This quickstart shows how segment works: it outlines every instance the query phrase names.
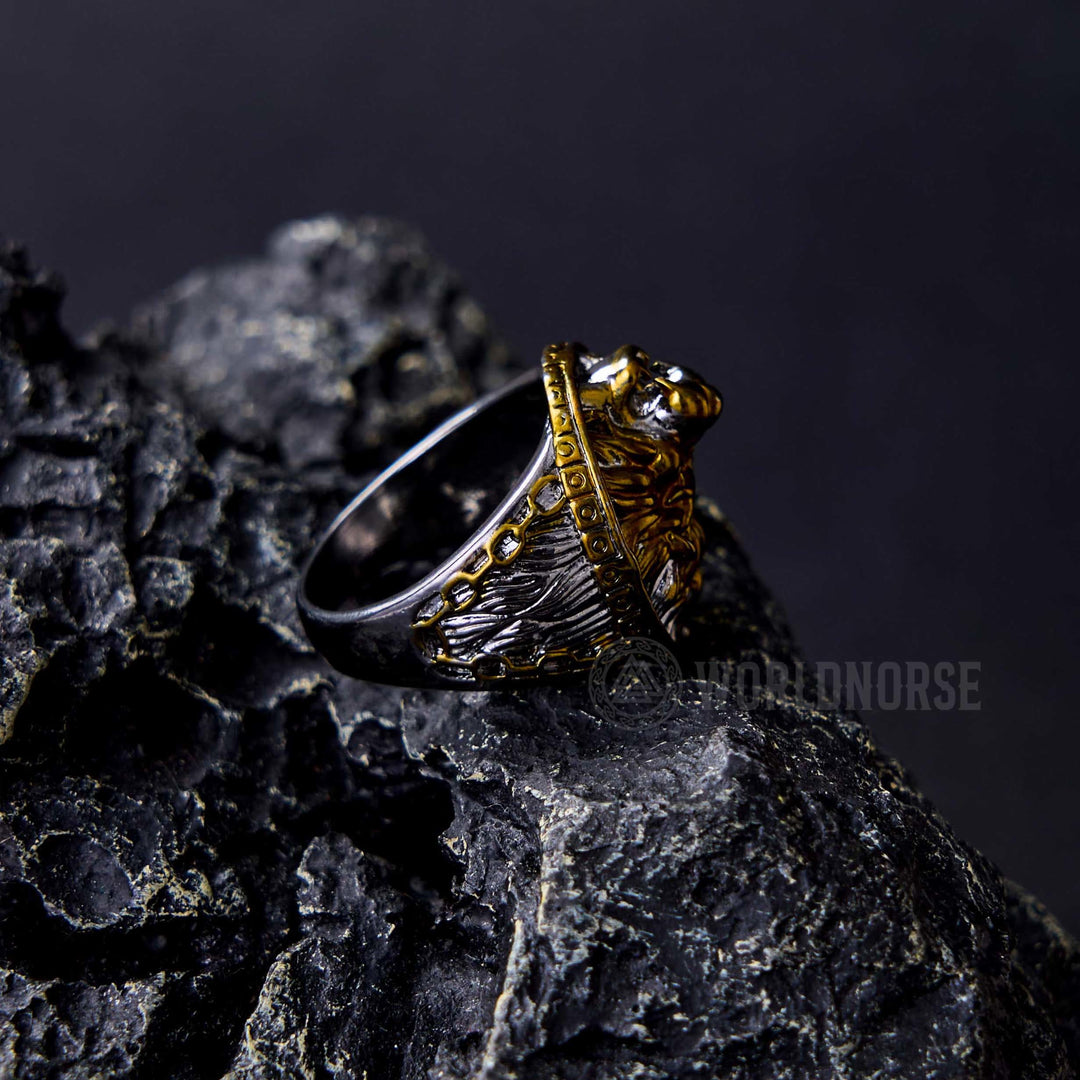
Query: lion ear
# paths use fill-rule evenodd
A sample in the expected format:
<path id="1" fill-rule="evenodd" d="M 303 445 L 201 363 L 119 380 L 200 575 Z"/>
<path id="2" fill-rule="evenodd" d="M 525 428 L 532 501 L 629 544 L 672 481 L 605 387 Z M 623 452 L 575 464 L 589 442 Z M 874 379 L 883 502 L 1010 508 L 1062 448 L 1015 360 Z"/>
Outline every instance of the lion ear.
<path id="1" fill-rule="evenodd" d="M 647 375 L 648 355 L 635 345 L 622 345 L 606 360 L 613 372 L 609 379 L 613 398 L 617 403 L 634 391 Z"/>
<path id="2" fill-rule="evenodd" d="M 578 358 L 579 370 L 584 377 L 584 382 L 606 386 L 610 385 L 612 378 L 612 369 L 615 365 L 616 354 L 604 355 L 595 355 L 583 350 L 578 352 Z"/>
<path id="3" fill-rule="evenodd" d="M 625 344 L 616 349 L 609 358 L 609 362 L 614 363 L 621 361 L 625 361 L 635 363 L 641 365 L 647 365 L 650 361 L 650 357 L 644 350 L 637 346 L 632 344 Z"/>

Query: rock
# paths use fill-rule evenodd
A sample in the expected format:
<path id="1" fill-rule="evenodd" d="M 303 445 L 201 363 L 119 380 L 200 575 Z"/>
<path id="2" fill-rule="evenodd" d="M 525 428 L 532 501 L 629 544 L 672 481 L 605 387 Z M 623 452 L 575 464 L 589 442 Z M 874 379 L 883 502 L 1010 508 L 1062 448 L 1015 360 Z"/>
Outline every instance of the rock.
<path id="1" fill-rule="evenodd" d="M 960 841 L 855 718 L 777 696 L 744 710 L 693 678 L 680 683 L 678 708 L 663 724 L 615 725 L 598 719 L 583 688 L 492 693 L 408 692 L 339 678 L 306 645 L 292 602 L 297 566 L 323 527 L 362 483 L 440 416 L 506 376 L 513 362 L 475 305 L 411 230 L 377 220 L 319 219 L 282 228 L 261 261 L 194 275 L 138 314 L 131 329 L 74 344 L 59 325 L 60 287 L 11 248 L 0 255 L 0 560 L 0 715 L 6 740 L 0 755 L 0 1074 L 18 1077 L 503 1077 L 1072 1077 L 1080 1060 L 1080 956 L 1052 916 Z M 782 614 L 754 574 L 727 520 L 706 506 L 705 592 L 687 619 L 686 655 L 790 662 L 797 654 Z"/>
<path id="2" fill-rule="evenodd" d="M 213 435 L 294 469 L 315 464 L 362 467 L 380 458 L 406 434 L 419 438 L 435 418 L 456 410 L 499 379 L 509 360 L 504 346 L 489 333 L 485 316 L 444 265 L 429 257 L 421 237 L 410 229 L 375 220 L 350 222 L 328 217 L 289 225 L 271 237 L 268 259 L 219 270 L 196 272 L 136 316 L 136 328 L 159 345 L 148 366 L 157 385 L 171 388 Z"/>

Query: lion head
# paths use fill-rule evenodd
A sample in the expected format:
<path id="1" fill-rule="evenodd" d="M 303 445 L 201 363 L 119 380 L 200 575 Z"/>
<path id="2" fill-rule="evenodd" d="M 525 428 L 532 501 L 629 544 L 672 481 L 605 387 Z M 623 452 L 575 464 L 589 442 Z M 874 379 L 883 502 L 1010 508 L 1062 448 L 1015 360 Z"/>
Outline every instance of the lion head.
<path id="1" fill-rule="evenodd" d="M 627 344 L 606 357 L 582 357 L 582 377 L 578 388 L 589 441 L 624 537 L 635 559 L 656 614 L 670 631 L 677 610 L 699 586 L 703 532 L 693 513 L 694 484 L 691 461 L 692 447 L 721 412 L 721 397 L 713 387 L 688 369 L 651 360 L 643 350 Z"/>

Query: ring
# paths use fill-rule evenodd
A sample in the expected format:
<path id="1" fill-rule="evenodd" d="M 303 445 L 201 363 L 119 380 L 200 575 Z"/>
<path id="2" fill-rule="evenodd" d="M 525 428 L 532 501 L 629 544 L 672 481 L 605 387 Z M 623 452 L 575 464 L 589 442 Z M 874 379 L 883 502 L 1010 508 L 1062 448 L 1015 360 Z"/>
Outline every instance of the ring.
<path id="1" fill-rule="evenodd" d="M 629 637 L 673 641 L 678 611 L 699 588 L 703 531 L 694 514 L 693 446 L 722 409 L 720 394 L 690 370 L 653 361 L 634 345 L 597 358 L 579 344 L 557 344 L 545 350 L 540 371 L 524 374 L 449 418 L 372 482 L 340 513 L 307 561 L 298 586 L 298 609 L 311 642 L 341 672 L 372 681 L 407 686 L 515 685 L 585 673 L 605 648 Z"/>

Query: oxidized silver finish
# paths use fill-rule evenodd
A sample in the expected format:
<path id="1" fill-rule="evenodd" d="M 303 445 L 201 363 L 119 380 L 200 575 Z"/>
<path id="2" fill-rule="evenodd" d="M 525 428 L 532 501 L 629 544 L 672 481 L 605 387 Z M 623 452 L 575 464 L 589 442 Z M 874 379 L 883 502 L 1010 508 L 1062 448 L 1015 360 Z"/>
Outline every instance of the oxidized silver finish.
<path id="1" fill-rule="evenodd" d="M 721 408 L 717 392 L 687 371 L 651 362 L 643 352 L 628 346 L 605 358 L 591 357 L 582 346 L 558 345 L 545 352 L 541 379 L 526 375 L 453 417 L 377 479 L 341 514 L 308 563 L 299 590 L 300 612 L 313 642 L 343 671 L 378 681 L 410 685 L 510 684 L 586 671 L 605 647 L 631 636 L 670 640 L 676 613 L 696 588 L 701 534 L 693 514 L 692 445 Z M 540 440 L 528 458 L 530 426 Z"/>

